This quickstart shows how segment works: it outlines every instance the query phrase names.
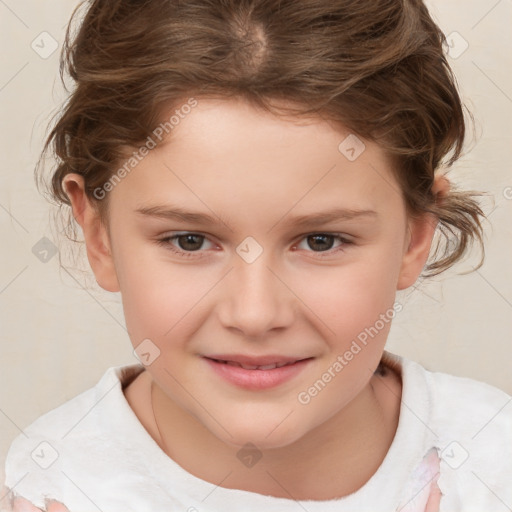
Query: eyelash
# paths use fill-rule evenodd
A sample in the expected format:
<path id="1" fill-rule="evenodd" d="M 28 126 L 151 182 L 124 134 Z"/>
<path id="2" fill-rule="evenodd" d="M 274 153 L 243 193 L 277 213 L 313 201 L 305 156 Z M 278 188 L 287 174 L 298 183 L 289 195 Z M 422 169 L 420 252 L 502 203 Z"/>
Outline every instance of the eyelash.
<path id="1" fill-rule="evenodd" d="M 192 257 L 204 257 L 196 255 L 202 251 L 184 251 L 175 247 L 171 242 L 182 236 L 190 235 L 194 235 L 206 238 L 206 236 L 200 233 L 190 232 L 180 232 L 180 233 L 162 238 L 157 240 L 156 243 L 160 245 L 181 257 L 189 258 Z M 340 246 L 336 248 L 323 251 L 307 251 L 319 255 L 320 258 L 331 256 L 346 249 L 346 246 L 353 243 L 342 235 L 344 234 L 324 232 L 314 232 L 302 236 L 297 245 L 304 239 L 317 235 L 322 235 L 335 238 L 342 242 Z"/>

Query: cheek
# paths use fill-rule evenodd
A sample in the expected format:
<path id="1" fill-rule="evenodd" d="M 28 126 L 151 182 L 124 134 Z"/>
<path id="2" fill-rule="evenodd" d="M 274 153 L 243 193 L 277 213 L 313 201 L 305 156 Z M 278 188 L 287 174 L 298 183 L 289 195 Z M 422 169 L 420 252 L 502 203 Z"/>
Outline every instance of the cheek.
<path id="1" fill-rule="evenodd" d="M 124 256 L 120 264 L 122 279 L 120 279 L 123 307 L 127 327 L 134 346 L 147 337 L 159 345 L 170 339 L 180 339 L 179 333 L 197 328 L 197 316 L 201 310 L 201 300 L 216 281 L 207 270 L 203 272 L 196 268 L 176 265 L 162 258 L 156 258 L 154 251 L 151 258 L 145 259 L 138 257 L 134 253 Z"/>
<path id="2" fill-rule="evenodd" d="M 322 324 L 321 330 L 325 332 L 327 338 L 336 340 L 336 343 L 344 343 L 356 336 L 364 329 L 374 324 L 394 303 L 398 270 L 397 264 L 380 252 L 374 261 L 367 261 L 353 262 L 345 266 L 333 267 L 314 272 L 308 280 L 308 287 L 302 285 L 297 294 L 304 302 L 317 316 L 316 324 Z"/>

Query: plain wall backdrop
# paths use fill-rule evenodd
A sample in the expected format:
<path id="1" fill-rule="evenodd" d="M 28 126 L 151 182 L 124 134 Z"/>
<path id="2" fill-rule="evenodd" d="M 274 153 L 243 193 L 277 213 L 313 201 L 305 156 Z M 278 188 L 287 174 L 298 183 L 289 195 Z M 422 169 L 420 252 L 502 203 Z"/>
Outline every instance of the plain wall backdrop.
<path id="1" fill-rule="evenodd" d="M 68 255 L 74 250 L 52 222 L 55 210 L 36 189 L 33 173 L 50 118 L 66 97 L 59 78 L 59 55 L 68 18 L 78 2 L 74 0 L 0 0 L 0 36 L 2 43 L 2 65 L 0 69 L 1 146 L 0 201 L 0 341 L 1 345 L 0 368 L 0 475 L 2 483 L 4 460 L 10 442 L 39 416 L 96 384 L 108 367 L 136 362 L 125 327 L 120 295 L 102 291 L 94 280 L 83 250 L 77 262 Z M 450 40 L 449 61 L 457 78 L 462 97 L 476 118 L 476 131 L 469 130 L 467 153 L 447 175 L 461 188 L 485 191 L 491 195 L 481 203 L 490 220 L 486 224 L 486 261 L 481 270 L 459 276 L 478 260 L 478 253 L 435 279 L 418 281 L 414 287 L 396 296 L 405 308 L 394 319 L 386 349 L 417 361 L 428 369 L 482 380 L 512 394 L 510 363 L 512 356 L 512 170 L 512 63 L 511 0 L 437 0 L 427 2 L 433 16 Z M 60 255 L 65 268 L 59 266 Z"/>

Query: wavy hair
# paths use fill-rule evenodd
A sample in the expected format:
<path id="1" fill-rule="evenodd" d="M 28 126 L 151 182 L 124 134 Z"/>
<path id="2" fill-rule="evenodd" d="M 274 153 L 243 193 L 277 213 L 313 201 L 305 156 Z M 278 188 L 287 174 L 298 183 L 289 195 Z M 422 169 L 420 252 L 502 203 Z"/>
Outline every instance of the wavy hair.
<path id="1" fill-rule="evenodd" d="M 426 277 L 442 272 L 461 259 L 475 239 L 482 249 L 481 267 L 484 257 L 481 219 L 484 215 L 476 199 L 478 192 L 452 189 L 443 199 L 436 198 L 431 191 L 436 172 L 449 167 L 461 156 L 466 131 L 463 106 L 457 90 L 456 80 L 444 54 L 446 39 L 421 0 L 91 0 L 80 3 L 71 17 L 61 55 L 60 72 L 62 81 L 66 72 L 75 84 L 47 139 L 35 174 L 44 155 L 51 147 L 58 163 L 51 177 L 50 196 L 61 205 L 71 204 L 61 183 L 65 175 L 74 171 L 84 177 L 87 195 L 98 211 L 103 221 L 107 222 L 108 196 L 99 201 L 92 192 L 110 179 L 128 147 L 136 147 L 146 140 L 169 108 L 176 107 L 191 97 L 243 98 L 253 105 L 280 115 L 320 117 L 347 128 L 362 138 L 376 142 L 390 157 L 410 216 L 430 212 L 438 218 L 437 243 L 426 266 Z M 77 29 L 72 36 L 73 21 L 86 9 Z"/>

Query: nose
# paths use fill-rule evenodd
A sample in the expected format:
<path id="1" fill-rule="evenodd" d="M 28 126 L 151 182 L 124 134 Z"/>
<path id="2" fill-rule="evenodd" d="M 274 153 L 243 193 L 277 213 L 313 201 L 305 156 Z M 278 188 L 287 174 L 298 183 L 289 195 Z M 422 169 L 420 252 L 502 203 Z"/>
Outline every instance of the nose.
<path id="1" fill-rule="evenodd" d="M 294 296 L 286 284 L 286 279 L 272 267 L 265 251 L 255 261 L 249 263 L 236 256 L 234 262 L 234 267 L 226 277 L 223 290 L 223 296 L 218 307 L 220 321 L 225 328 L 235 330 L 245 338 L 260 339 L 268 335 L 269 331 L 273 330 L 282 329 L 292 324 L 294 317 Z"/>

